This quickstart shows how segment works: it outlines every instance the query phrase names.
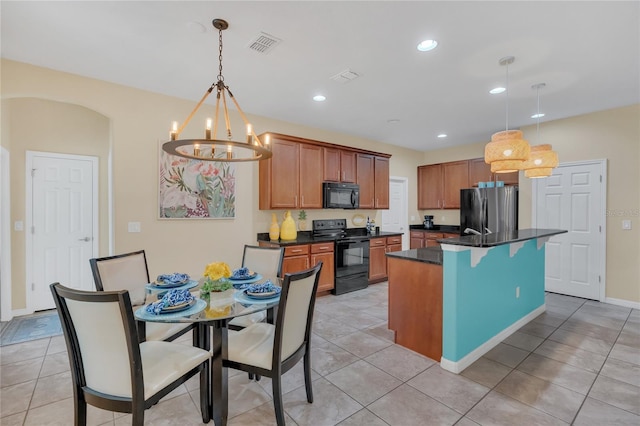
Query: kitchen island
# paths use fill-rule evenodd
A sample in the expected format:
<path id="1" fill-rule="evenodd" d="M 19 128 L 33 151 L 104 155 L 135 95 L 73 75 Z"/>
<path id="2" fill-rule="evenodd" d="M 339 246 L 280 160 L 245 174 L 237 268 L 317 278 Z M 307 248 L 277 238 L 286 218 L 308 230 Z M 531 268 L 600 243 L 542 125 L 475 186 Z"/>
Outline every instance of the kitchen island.
<path id="1" fill-rule="evenodd" d="M 395 332 L 396 342 L 440 362 L 443 368 L 456 373 L 460 372 L 522 326 L 544 312 L 544 246 L 549 237 L 567 231 L 548 229 L 526 229 L 503 233 L 497 233 L 480 236 L 465 236 L 440 240 L 441 248 L 423 248 L 387 254 L 389 275 L 389 328 Z"/>

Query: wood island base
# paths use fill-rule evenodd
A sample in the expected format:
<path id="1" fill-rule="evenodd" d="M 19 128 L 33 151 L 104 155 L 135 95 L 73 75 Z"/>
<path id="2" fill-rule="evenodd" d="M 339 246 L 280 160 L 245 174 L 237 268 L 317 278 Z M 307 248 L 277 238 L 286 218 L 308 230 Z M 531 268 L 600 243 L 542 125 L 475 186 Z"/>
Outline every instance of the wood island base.
<path id="1" fill-rule="evenodd" d="M 442 353 L 443 329 L 442 325 L 443 317 L 443 267 L 440 265 L 388 257 L 389 309 L 388 328 L 395 332 L 395 343 L 440 362 Z"/>

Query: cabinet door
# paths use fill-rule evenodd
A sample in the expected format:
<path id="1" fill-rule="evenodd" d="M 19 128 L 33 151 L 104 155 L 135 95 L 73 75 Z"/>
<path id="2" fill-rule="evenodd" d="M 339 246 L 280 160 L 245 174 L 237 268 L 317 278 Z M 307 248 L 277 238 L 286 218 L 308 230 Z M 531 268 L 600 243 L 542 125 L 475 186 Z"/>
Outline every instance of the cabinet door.
<path id="1" fill-rule="evenodd" d="M 402 245 L 400 244 L 394 244 L 390 245 L 387 245 L 386 250 L 387 253 L 393 252 L 402 251 Z M 386 262 L 386 259 L 385 260 Z"/>
<path id="2" fill-rule="evenodd" d="M 489 164 L 485 163 L 484 158 L 478 158 L 476 159 L 469 160 L 468 164 L 469 182 L 469 187 L 477 187 L 479 182 L 485 182 L 493 180 L 493 176 L 491 172 L 491 167 Z"/>
<path id="3" fill-rule="evenodd" d="M 370 259 L 369 276 L 369 280 L 374 280 L 387 277 L 386 258 L 385 254 L 386 250 L 386 245 L 380 245 L 378 246 L 370 246 Z"/>
<path id="4" fill-rule="evenodd" d="M 469 187 L 468 165 L 468 161 L 461 161 L 445 163 L 442 165 L 444 189 L 444 195 L 443 208 L 448 209 L 460 209 L 460 190 Z"/>
<path id="5" fill-rule="evenodd" d="M 299 256 L 292 256 L 283 258 L 282 269 L 282 274 L 290 273 L 299 272 L 309 268 L 309 255 L 301 255 Z"/>
<path id="6" fill-rule="evenodd" d="M 418 209 L 437 209 L 442 208 L 442 193 L 443 189 L 442 176 L 442 164 L 419 166 L 418 169 Z"/>
<path id="7" fill-rule="evenodd" d="M 339 149 L 327 148 L 323 148 L 323 162 L 324 166 L 323 171 L 323 175 L 324 181 L 328 181 L 339 182 L 341 177 L 341 169 L 340 162 L 341 152 Z"/>
<path id="8" fill-rule="evenodd" d="M 271 208 L 275 209 L 298 208 L 299 180 L 299 143 L 275 139 L 272 142 L 273 155 L 271 159 Z"/>
<path id="9" fill-rule="evenodd" d="M 374 179 L 375 185 L 375 209 L 389 209 L 389 158 L 375 157 L 374 162 L 374 169 L 375 175 Z"/>
<path id="10" fill-rule="evenodd" d="M 317 292 L 331 290 L 334 288 L 334 272 L 335 266 L 334 253 L 332 252 L 330 253 L 317 253 L 311 255 L 311 266 L 315 266 L 318 262 L 323 261 L 322 271 L 321 269 Z"/>
<path id="11" fill-rule="evenodd" d="M 410 231 L 410 249 L 412 249 L 423 248 L 425 243 L 425 233 L 422 231 Z"/>
<path id="12" fill-rule="evenodd" d="M 359 208 L 374 208 L 375 204 L 374 197 L 375 199 L 375 184 L 374 180 L 375 176 L 374 171 L 374 158 L 372 155 L 360 154 L 356 154 L 356 160 L 357 182 L 360 188 Z"/>
<path id="13" fill-rule="evenodd" d="M 356 183 L 356 153 L 349 151 L 340 151 L 341 182 Z"/>
<path id="14" fill-rule="evenodd" d="M 299 159 L 300 169 L 302 172 L 299 176 L 299 195 L 298 204 L 299 208 L 322 208 L 322 190 L 323 168 L 323 148 L 313 145 L 301 144 L 299 148 Z"/>

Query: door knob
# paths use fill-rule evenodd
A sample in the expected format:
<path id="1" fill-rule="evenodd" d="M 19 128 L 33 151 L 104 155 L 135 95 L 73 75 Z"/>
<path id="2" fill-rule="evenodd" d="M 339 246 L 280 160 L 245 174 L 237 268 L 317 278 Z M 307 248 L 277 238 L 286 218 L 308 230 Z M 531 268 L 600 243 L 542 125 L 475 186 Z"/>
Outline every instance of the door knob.
<path id="1" fill-rule="evenodd" d="M 87 242 L 91 241 L 91 237 L 87 237 L 89 236 L 79 239 L 79 241 L 83 241 Z"/>

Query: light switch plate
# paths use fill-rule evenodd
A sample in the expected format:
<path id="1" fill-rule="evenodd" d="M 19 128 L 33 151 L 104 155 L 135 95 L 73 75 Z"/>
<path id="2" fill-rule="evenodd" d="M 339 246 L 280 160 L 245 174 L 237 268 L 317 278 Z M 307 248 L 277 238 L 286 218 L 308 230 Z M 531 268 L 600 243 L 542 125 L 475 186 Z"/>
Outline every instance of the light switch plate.
<path id="1" fill-rule="evenodd" d="M 14 224 L 14 230 L 17 231 L 23 231 L 24 229 L 24 225 L 22 221 L 16 221 Z"/>
<path id="2" fill-rule="evenodd" d="M 141 232 L 141 226 L 140 222 L 128 222 L 128 232 L 133 233 L 137 233 Z"/>
<path id="3" fill-rule="evenodd" d="M 625 230 L 631 230 L 632 228 L 631 220 L 622 220 L 622 229 Z"/>

